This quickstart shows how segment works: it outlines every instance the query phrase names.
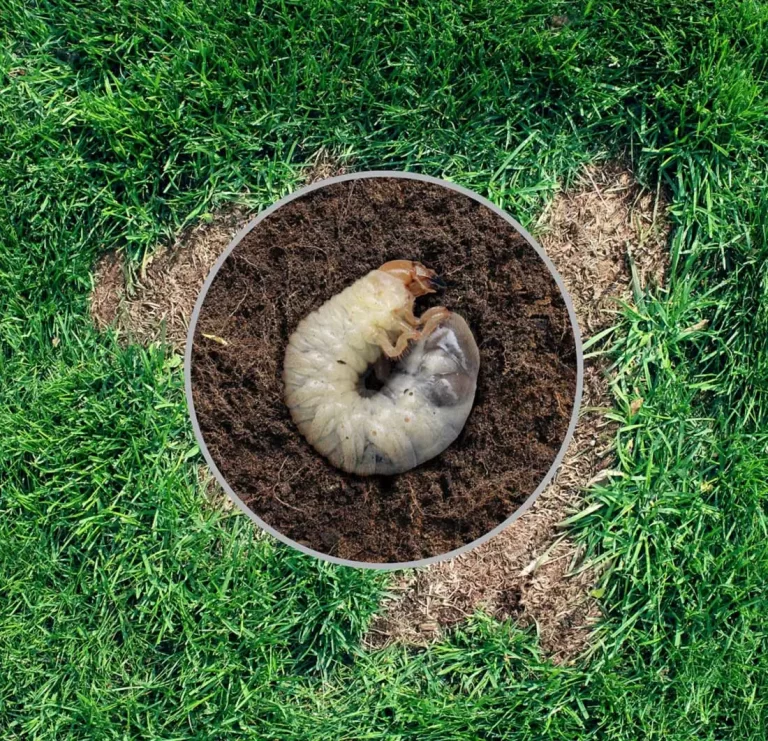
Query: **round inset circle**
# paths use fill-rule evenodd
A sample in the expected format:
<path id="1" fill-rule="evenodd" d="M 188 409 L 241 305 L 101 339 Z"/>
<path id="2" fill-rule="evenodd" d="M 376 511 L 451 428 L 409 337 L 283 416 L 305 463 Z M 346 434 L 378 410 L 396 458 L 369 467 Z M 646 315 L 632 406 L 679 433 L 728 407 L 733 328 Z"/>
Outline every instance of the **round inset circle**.
<path id="1" fill-rule="evenodd" d="M 420 566 L 455 556 L 493 537 L 526 510 L 551 480 L 566 451 L 577 421 L 583 381 L 582 347 L 572 303 L 554 266 L 530 234 L 501 209 L 466 188 L 430 177 L 391 170 L 342 175 L 307 186 L 266 209 L 240 232 L 217 261 L 200 292 L 190 324 L 185 357 L 185 394 L 198 443 L 214 475 L 232 500 L 266 531 L 299 550 L 338 564 L 378 568 Z M 304 318 L 382 265 L 401 260 L 417 262 L 440 277 L 446 288 L 439 293 L 416 291 L 415 315 L 442 305 L 465 319 L 479 350 L 480 361 L 473 407 L 458 437 L 442 452 L 411 469 L 394 475 L 355 475 L 332 464 L 302 434 L 287 405 L 283 373 L 290 338 Z M 343 322 L 328 328 L 331 346 L 338 347 L 338 333 L 351 326 Z M 355 323 L 369 320 L 370 309 L 359 306 L 348 314 Z M 363 372 L 358 387 L 362 394 L 377 394 L 376 384 L 367 390 Z M 338 415 L 327 423 L 338 426 Z M 357 344 L 352 352 L 366 352 Z"/>

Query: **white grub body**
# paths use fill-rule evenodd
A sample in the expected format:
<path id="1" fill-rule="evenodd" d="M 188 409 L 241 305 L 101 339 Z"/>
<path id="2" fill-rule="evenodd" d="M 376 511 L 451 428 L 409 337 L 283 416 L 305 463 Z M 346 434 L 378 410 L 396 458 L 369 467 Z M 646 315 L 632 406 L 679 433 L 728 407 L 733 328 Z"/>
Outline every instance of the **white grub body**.
<path id="1" fill-rule="evenodd" d="M 402 329 L 397 312 L 413 307 L 414 297 L 400 279 L 387 272 L 375 269 L 335 296 L 301 321 L 289 340 L 284 365 L 285 400 L 295 423 L 310 444 L 338 468 L 360 475 L 394 474 L 406 471 L 438 455 L 454 441 L 463 428 L 473 404 L 479 367 L 479 352 L 469 327 L 459 315 L 446 311 L 446 315 L 428 335 L 414 341 L 404 357 L 395 363 L 388 363 L 376 339 L 382 329 L 393 343 Z M 371 368 L 390 367 L 380 391 L 366 391 L 361 379 Z"/>

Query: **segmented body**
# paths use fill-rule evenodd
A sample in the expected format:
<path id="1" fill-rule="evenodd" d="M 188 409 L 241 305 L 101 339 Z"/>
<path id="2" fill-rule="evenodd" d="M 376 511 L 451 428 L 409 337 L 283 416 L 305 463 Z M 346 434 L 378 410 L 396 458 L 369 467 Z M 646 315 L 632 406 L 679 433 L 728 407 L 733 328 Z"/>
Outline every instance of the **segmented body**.
<path id="1" fill-rule="evenodd" d="M 382 330 L 393 344 L 402 329 L 401 311 L 412 311 L 414 296 L 399 278 L 382 270 L 374 270 L 335 296 L 301 321 L 289 340 L 284 363 L 285 399 L 293 419 L 306 439 L 334 465 L 346 471 L 362 475 L 398 473 L 412 468 L 442 452 L 460 434 L 473 404 L 480 356 L 468 325 L 459 315 L 449 312 L 429 334 L 413 342 L 406 355 L 382 374 L 383 387 L 374 393 L 366 390 L 361 380 L 372 367 L 381 372 L 383 356 L 381 341 Z"/>

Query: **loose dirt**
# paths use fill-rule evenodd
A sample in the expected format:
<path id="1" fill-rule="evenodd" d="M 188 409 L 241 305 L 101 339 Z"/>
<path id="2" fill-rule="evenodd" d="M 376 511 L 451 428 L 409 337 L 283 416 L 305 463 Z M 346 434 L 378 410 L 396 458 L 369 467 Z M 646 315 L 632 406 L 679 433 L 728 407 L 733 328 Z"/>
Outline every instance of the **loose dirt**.
<path id="1" fill-rule="evenodd" d="M 192 383 L 197 418 L 209 450 L 230 486 L 253 511 L 284 535 L 317 551 L 343 558 L 371 562 L 402 562 L 442 554 L 477 539 L 507 518 L 533 492 L 550 467 L 562 443 L 573 406 L 576 377 L 575 345 L 565 304 L 554 279 L 533 248 L 501 217 L 472 199 L 438 185 L 395 178 L 374 178 L 333 184 L 290 202 L 263 221 L 235 248 L 215 278 L 200 312 L 193 350 Z M 482 357 L 475 407 L 459 439 L 443 455 L 398 477 L 354 477 L 337 470 L 313 450 L 295 428 L 283 403 L 281 373 L 286 341 L 301 319 L 355 280 L 386 261 L 400 258 L 416 259 L 437 270 L 449 285 L 444 295 L 425 301 L 420 309 L 442 302 L 460 311 L 474 331 Z"/>
<path id="2" fill-rule="evenodd" d="M 598 602 L 593 595 L 597 574 L 582 564 L 579 550 L 558 525 L 581 507 L 582 491 L 598 479 L 612 475 L 614 426 L 604 418 L 610 408 L 609 379 L 604 362 L 595 358 L 586 361 L 584 396 L 579 424 L 558 475 L 527 512 L 503 533 L 462 557 L 422 570 L 405 572 L 391 589 L 395 596 L 384 604 L 366 639 L 372 649 L 397 641 L 422 646 L 440 638 L 440 634 L 480 609 L 501 619 L 512 618 L 523 625 L 535 625 L 543 651 L 557 662 L 571 661 L 584 650 L 589 633 L 600 614 Z M 610 164 L 587 169 L 574 190 L 558 194 L 533 231 L 563 277 L 574 304 L 585 340 L 611 325 L 618 298 L 631 301 L 631 259 L 643 285 L 663 285 L 668 262 L 668 240 L 670 227 L 666 217 L 667 204 L 664 196 L 643 190 L 624 166 Z"/>

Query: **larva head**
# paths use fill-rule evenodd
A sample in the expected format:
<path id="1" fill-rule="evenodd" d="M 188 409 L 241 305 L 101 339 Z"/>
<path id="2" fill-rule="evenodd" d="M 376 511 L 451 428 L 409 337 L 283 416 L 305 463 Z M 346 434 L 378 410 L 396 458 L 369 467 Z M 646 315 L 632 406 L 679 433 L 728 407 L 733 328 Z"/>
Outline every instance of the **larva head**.
<path id="1" fill-rule="evenodd" d="M 429 293 L 435 293 L 439 288 L 444 288 L 445 284 L 434 271 L 417 262 L 408 260 L 394 260 L 384 264 L 378 269 L 397 277 L 415 298 Z"/>

